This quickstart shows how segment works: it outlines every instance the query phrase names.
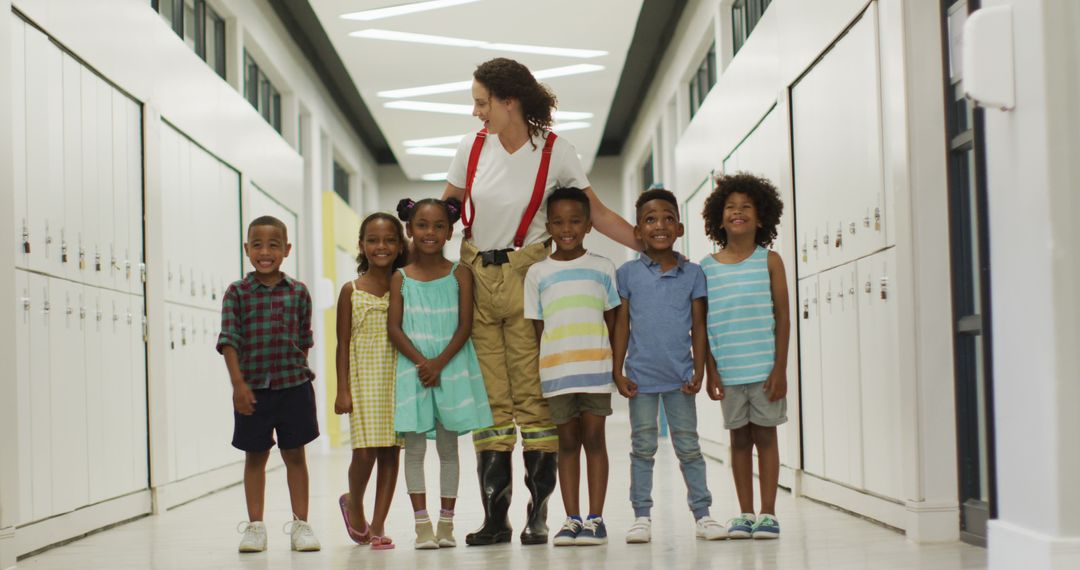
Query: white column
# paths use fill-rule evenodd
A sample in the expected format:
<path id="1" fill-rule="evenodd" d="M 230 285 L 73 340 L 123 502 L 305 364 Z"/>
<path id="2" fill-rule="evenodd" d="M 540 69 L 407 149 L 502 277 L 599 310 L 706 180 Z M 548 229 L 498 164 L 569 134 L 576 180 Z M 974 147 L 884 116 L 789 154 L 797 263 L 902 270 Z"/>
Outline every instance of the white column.
<path id="1" fill-rule="evenodd" d="M 1074 0 L 986 0 L 982 8 L 1009 6 L 1012 11 L 1015 107 L 1008 111 L 986 109 L 985 129 L 992 285 L 994 418 L 997 477 L 997 519 L 989 522 L 989 563 L 991 569 L 1080 567 L 1080 424 L 1080 303 L 1077 298 L 1080 273 L 1080 200 L 1076 197 L 1080 182 L 1080 110 L 1076 107 L 1080 94 L 1080 12 Z"/>
<path id="2" fill-rule="evenodd" d="M 17 413 L 14 324 L 16 320 L 16 291 L 14 270 L 16 245 L 13 231 L 0 232 L 0 322 L 5 324 L 0 330 L 0 433 L 7 434 L 0 439 L 0 569 L 15 568 L 15 524 L 18 516 Z M 10 26 L 13 17 L 9 0 L 0 0 L 0 87 L 0 121 L 0 219 L 7 228 L 14 218 L 14 194 L 11 110 L 13 105 L 10 86 L 12 82 L 11 74 L 12 42 Z"/>

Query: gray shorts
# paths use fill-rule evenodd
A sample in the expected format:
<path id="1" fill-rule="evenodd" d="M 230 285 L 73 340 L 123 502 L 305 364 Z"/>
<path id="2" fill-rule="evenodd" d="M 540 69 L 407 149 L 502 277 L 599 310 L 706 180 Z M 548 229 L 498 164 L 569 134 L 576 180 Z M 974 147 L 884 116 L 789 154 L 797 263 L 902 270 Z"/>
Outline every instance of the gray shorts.
<path id="1" fill-rule="evenodd" d="M 724 397 L 721 403 L 725 429 L 730 430 L 741 428 L 751 423 L 763 427 L 773 427 L 781 425 L 787 421 L 786 412 L 786 398 L 782 398 L 776 401 L 770 402 L 763 388 L 765 382 L 752 383 L 730 386 L 724 385 Z"/>
<path id="2" fill-rule="evenodd" d="M 558 425 L 564 424 L 586 412 L 596 416 L 610 416 L 613 412 L 611 405 L 611 393 L 573 393 L 549 397 L 547 399 L 553 422 Z"/>

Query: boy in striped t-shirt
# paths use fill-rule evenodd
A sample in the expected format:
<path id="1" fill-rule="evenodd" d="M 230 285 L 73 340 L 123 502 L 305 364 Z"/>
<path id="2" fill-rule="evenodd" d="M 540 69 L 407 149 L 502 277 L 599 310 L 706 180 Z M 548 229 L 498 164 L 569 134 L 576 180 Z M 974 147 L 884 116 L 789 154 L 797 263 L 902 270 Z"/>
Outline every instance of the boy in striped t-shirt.
<path id="1" fill-rule="evenodd" d="M 547 229 L 556 245 L 556 251 L 548 258 L 531 266 L 525 279 L 524 317 L 533 320 L 540 346 L 540 366 L 541 388 L 550 408 L 552 419 L 558 425 L 559 445 L 558 467 L 560 488 L 567 515 L 566 521 L 553 540 L 555 546 L 604 544 L 608 541 L 602 516 L 608 477 L 608 461 L 605 438 L 605 417 L 612 413 L 611 394 L 613 390 L 610 333 L 614 327 L 614 310 L 620 303 L 615 281 L 615 265 L 606 258 L 586 251 L 583 246 L 584 237 L 591 229 L 589 199 L 585 192 L 577 188 L 556 188 L 547 200 Z M 589 516 L 582 521 L 579 504 L 580 456 L 582 446 L 585 450 L 589 489 Z"/>
<path id="2" fill-rule="evenodd" d="M 775 239 L 783 206 L 775 187 L 765 179 L 744 173 L 717 178 L 715 191 L 706 199 L 703 213 L 707 235 L 723 249 L 701 260 L 708 287 L 708 307 L 707 324 L 710 352 L 707 362 L 707 392 L 711 399 L 721 401 L 726 430 L 730 430 L 733 475 L 742 514 L 729 521 L 728 537 L 764 539 L 778 538 L 780 528 L 774 511 L 780 469 L 776 427 L 786 422 L 787 356 L 790 329 L 787 285 L 783 263 L 778 253 L 766 249 Z M 761 495 L 760 517 L 754 514 L 752 460 L 755 446 L 758 452 Z"/>

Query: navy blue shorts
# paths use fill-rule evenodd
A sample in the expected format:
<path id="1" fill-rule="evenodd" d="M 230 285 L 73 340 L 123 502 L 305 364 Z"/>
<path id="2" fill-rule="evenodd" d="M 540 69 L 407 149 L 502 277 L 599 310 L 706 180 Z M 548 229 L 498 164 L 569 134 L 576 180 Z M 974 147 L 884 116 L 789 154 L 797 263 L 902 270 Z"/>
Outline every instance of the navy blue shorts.
<path id="1" fill-rule="evenodd" d="M 302 447 L 317 438 L 319 434 L 314 390 L 311 382 L 307 382 L 302 385 L 280 390 L 261 389 L 253 391 L 256 401 L 254 413 L 250 415 L 242 415 L 234 410 L 234 433 L 231 445 L 246 452 L 263 452 L 272 448 L 275 443 L 273 435 L 276 430 L 277 444 L 280 449 L 290 449 Z"/>

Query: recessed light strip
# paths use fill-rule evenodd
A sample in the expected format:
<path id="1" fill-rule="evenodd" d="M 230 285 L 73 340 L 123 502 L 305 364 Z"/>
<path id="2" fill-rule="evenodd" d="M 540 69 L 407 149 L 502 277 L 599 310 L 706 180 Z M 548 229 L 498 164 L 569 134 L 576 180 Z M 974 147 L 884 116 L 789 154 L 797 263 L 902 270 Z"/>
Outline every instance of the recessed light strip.
<path id="1" fill-rule="evenodd" d="M 446 181 L 447 172 L 437 172 L 435 173 L 430 173 L 422 175 L 421 179 L 425 181 Z"/>
<path id="2" fill-rule="evenodd" d="M 438 45 L 454 47 L 467 47 L 504 52 L 523 53 L 579 58 L 592 58 L 607 55 L 608 51 L 531 45 L 487 42 L 489 41 L 395 31 L 373 28 L 349 32 L 351 37 Z"/>
<path id="3" fill-rule="evenodd" d="M 416 2 L 343 14 L 339 17 L 347 20 L 354 20 L 367 21 L 403 15 L 455 6 L 475 2 L 479 0 L 431 0 L 422 2 Z"/>
<path id="4" fill-rule="evenodd" d="M 395 99 L 462 91 L 471 89 L 472 81 L 455 82 L 377 92 L 378 97 Z M 604 66 L 592 64 L 574 64 L 576 65 L 565 66 L 536 71 L 533 75 L 537 80 L 588 73 L 603 70 Z"/>
<path id="5" fill-rule="evenodd" d="M 421 101 L 400 100 L 384 103 L 384 108 L 463 115 L 471 115 L 473 110 L 471 105 L 452 104 Z M 587 112 L 554 111 L 553 119 L 573 121 L 593 118 L 593 113 Z"/>
<path id="6" fill-rule="evenodd" d="M 456 153 L 456 149 L 443 147 L 411 147 L 406 149 L 406 153 L 411 155 L 443 157 L 453 157 Z"/>

